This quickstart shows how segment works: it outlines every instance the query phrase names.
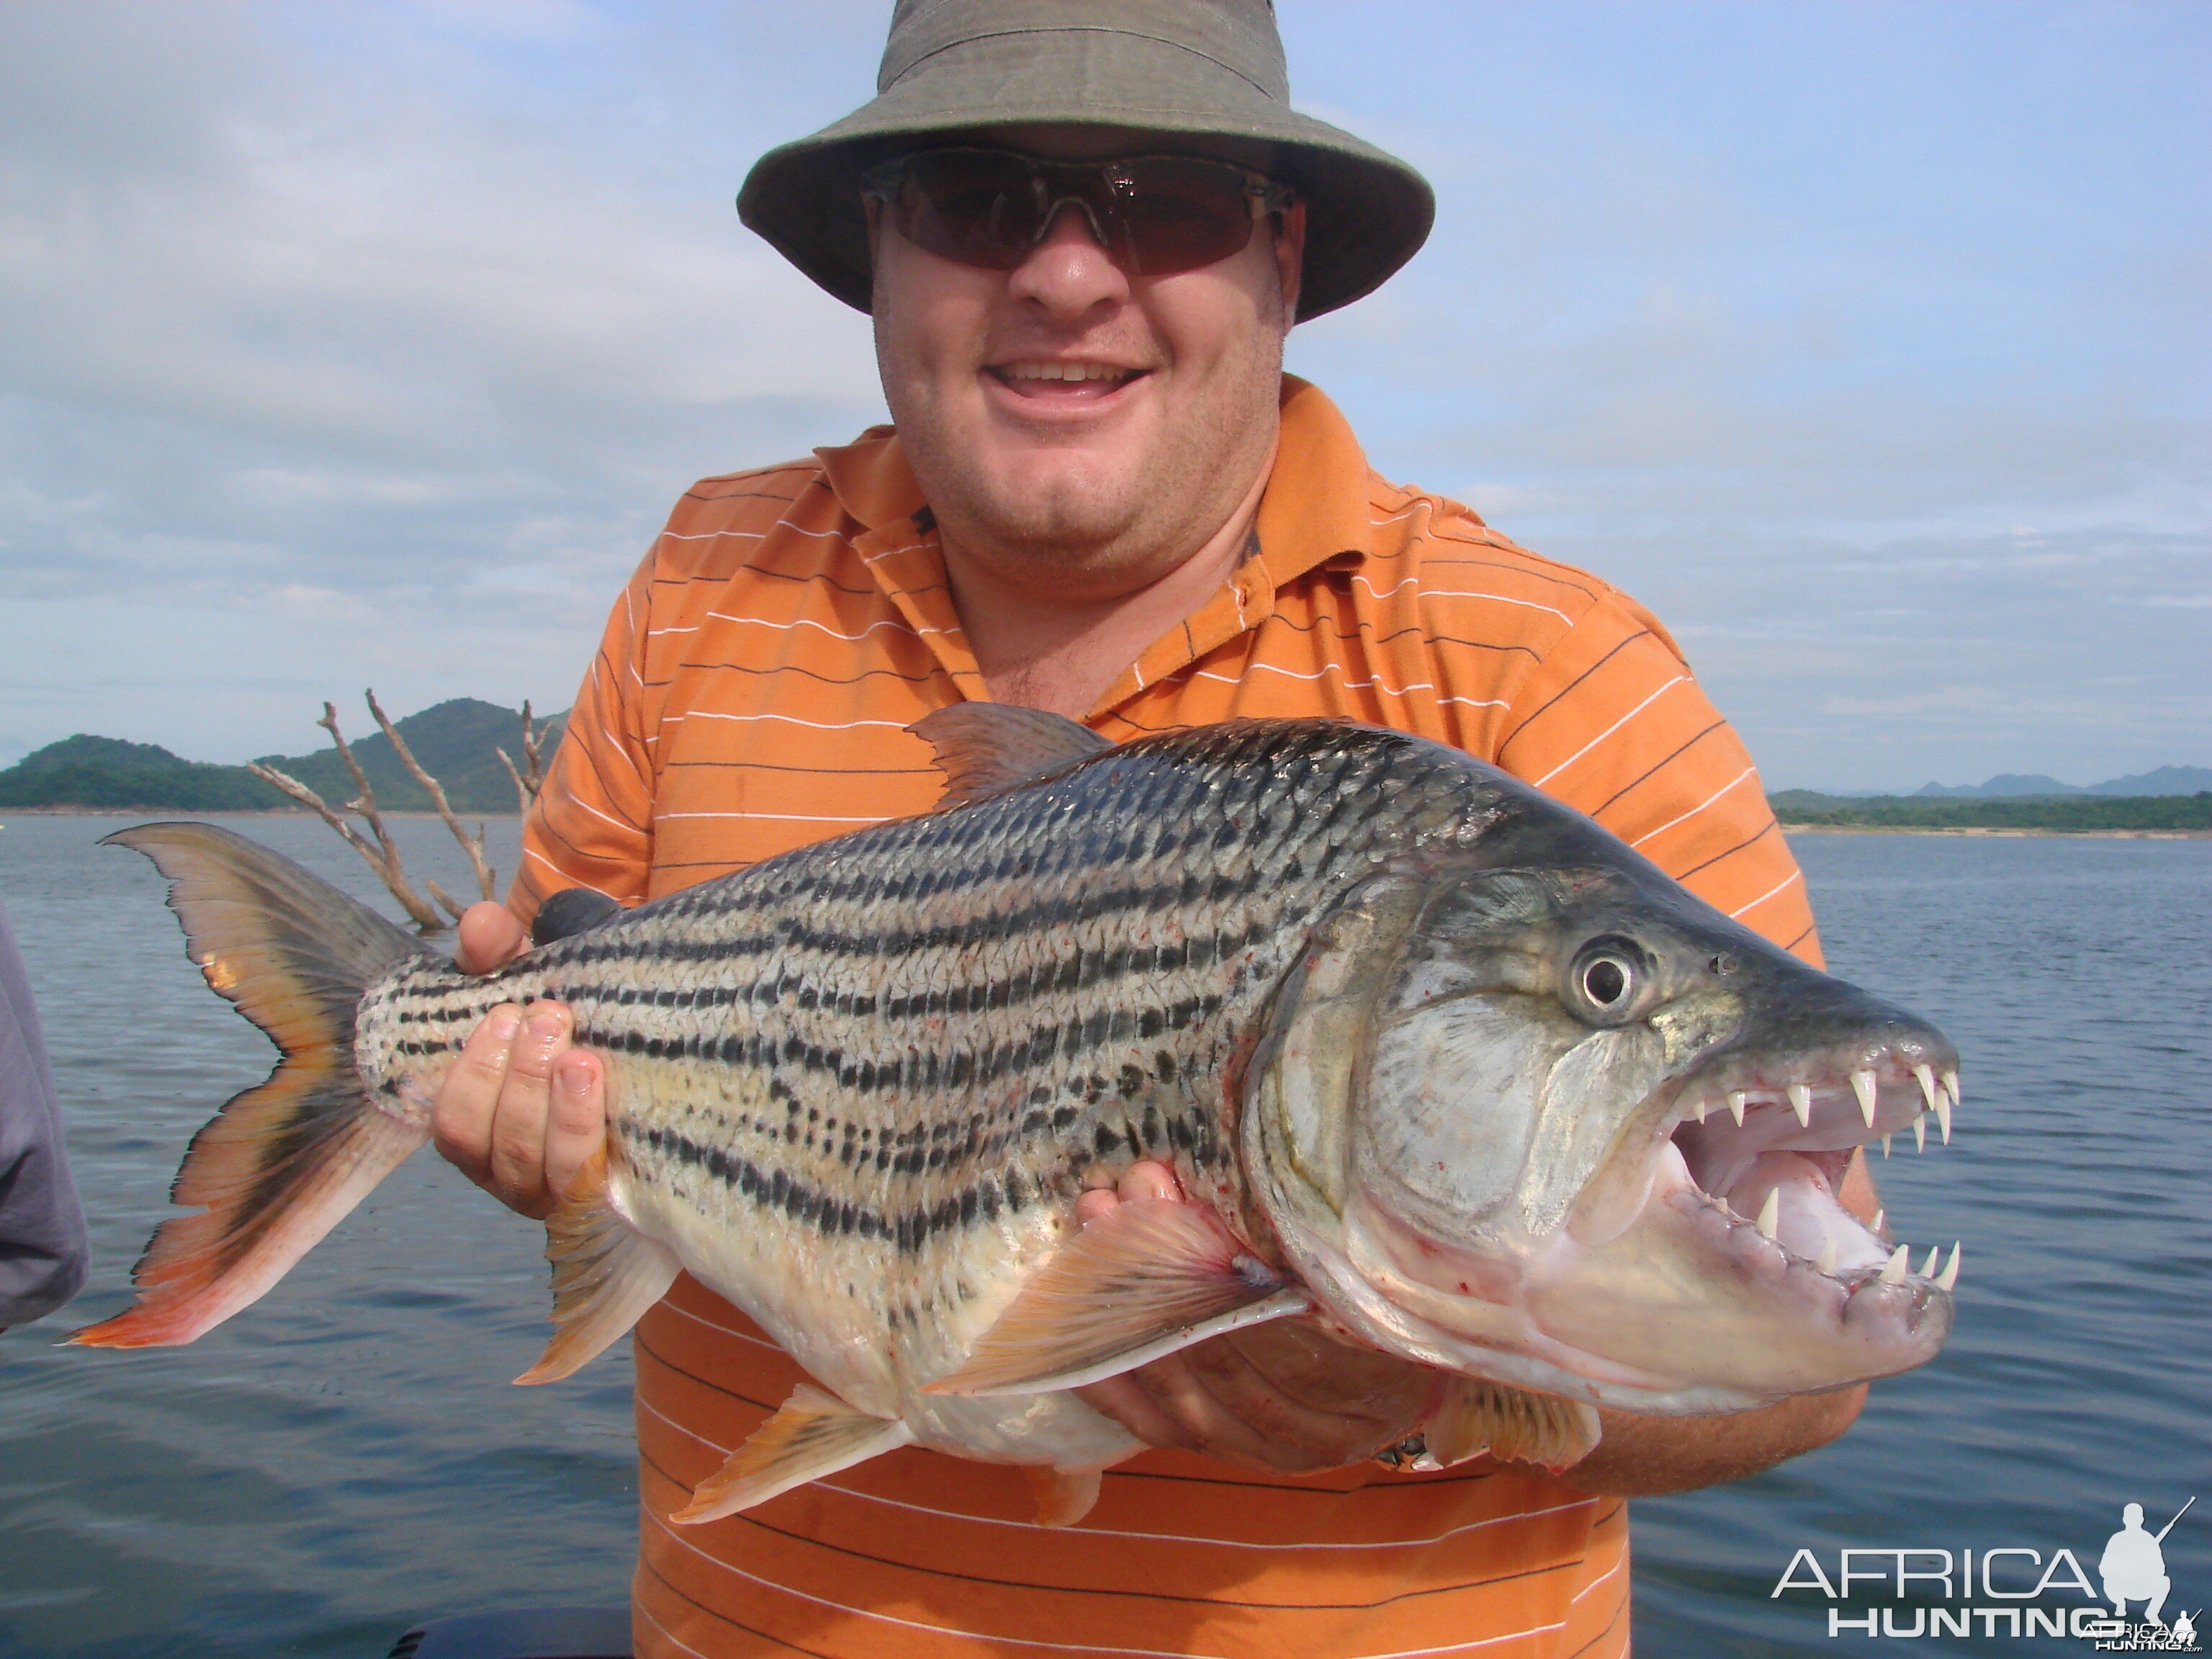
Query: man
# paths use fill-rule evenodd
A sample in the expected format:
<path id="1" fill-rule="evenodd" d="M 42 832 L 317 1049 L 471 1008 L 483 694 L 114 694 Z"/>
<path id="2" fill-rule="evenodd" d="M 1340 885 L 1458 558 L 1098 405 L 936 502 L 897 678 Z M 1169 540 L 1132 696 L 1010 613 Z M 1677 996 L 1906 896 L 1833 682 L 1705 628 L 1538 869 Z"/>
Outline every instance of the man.
<path id="1" fill-rule="evenodd" d="M 3 910 L 0 910 L 0 1330 L 42 1317 L 65 1304 L 83 1284 L 88 1259 L 84 1219 L 64 1149 L 59 1111 L 27 977 Z"/>
<path id="2" fill-rule="evenodd" d="M 901 0 L 873 104 L 760 161 L 739 198 L 744 219 L 830 292 L 871 313 L 895 426 L 798 464 L 704 481 L 685 497 L 617 606 L 528 833 L 513 911 L 480 906 L 463 923 L 463 961 L 482 969 L 522 948 L 524 922 L 552 892 L 582 884 L 630 903 L 933 802 L 939 784 L 910 721 L 949 702 L 984 697 L 1060 711 L 1112 738 L 1239 716 L 1340 714 L 1419 732 L 1496 761 L 1597 817 L 1725 910 L 1808 956 L 1818 951 L 1802 886 L 1745 755 L 1656 622 L 1602 582 L 1517 549 L 1462 507 L 1382 481 L 1325 397 L 1279 373 L 1288 326 L 1364 295 L 1415 252 L 1430 223 L 1428 187 L 1405 164 L 1289 109 L 1279 45 L 1265 0 Z M 637 1328 L 643 1540 L 635 1599 L 640 1651 L 655 1654 L 1617 1654 L 1627 1650 L 1626 1494 L 1729 1480 L 1832 1437 L 1856 1413 L 1858 1391 L 1701 1422 L 1606 1416 L 1604 1443 L 1568 1483 L 1488 1461 L 1424 1477 L 1373 1462 L 1413 1427 L 1425 1385 L 1411 1367 L 1331 1345 L 1289 1322 L 1218 1340 L 1085 1394 L 1158 1450 L 1109 1472 L 1098 1508 L 1073 1532 L 1043 1531 L 1017 1472 L 905 1451 L 703 1528 L 674 1528 L 664 1518 L 787 1394 L 797 1371 L 736 1311 L 686 1279 Z M 604 1115 L 598 1061 L 566 1046 L 566 1012 L 549 1005 L 488 1018 L 439 1103 L 443 1152 L 516 1209 L 543 1215 L 598 1144 Z M 1082 1201 L 1086 1217 L 1138 1193 L 1176 1194 L 1174 1170 L 1141 1163 Z"/>

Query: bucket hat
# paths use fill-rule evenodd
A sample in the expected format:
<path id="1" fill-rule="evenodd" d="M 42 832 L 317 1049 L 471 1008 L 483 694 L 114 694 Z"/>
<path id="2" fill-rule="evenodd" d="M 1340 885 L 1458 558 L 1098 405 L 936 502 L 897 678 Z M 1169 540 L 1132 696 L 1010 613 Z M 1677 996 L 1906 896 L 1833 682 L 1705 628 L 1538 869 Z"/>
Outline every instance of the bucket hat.
<path id="1" fill-rule="evenodd" d="M 1307 204 L 1308 230 L 1297 318 L 1304 321 L 1369 294 L 1417 252 L 1433 222 L 1433 192 L 1417 170 L 1370 144 L 1290 107 L 1286 65 L 1271 0 L 897 0 L 872 102 L 817 133 L 767 152 L 752 167 L 737 199 L 740 218 L 828 293 L 865 312 L 871 307 L 872 266 L 861 176 L 884 157 L 988 127 L 1051 122 L 1129 134 L 1128 155 L 1167 149 L 1221 155 L 1291 186 Z"/>

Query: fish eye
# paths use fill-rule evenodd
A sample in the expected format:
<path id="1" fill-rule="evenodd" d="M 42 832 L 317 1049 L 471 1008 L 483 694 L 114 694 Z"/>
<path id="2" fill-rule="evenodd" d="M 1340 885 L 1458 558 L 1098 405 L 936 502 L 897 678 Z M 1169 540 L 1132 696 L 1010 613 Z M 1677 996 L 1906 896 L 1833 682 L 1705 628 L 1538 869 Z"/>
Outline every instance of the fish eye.
<path id="1" fill-rule="evenodd" d="M 1613 957 L 1599 957 L 1585 965 L 1583 973 L 1583 985 L 1585 994 L 1595 1006 L 1610 1009 L 1626 997 L 1630 981 L 1628 969 Z"/>
<path id="2" fill-rule="evenodd" d="M 1639 1001 L 1649 972 L 1645 953 L 1632 940 L 1617 937 L 1607 937 L 1590 941 L 1577 954 L 1567 975 L 1570 1003 L 1583 1018 L 1607 1024 L 1626 1018 Z"/>

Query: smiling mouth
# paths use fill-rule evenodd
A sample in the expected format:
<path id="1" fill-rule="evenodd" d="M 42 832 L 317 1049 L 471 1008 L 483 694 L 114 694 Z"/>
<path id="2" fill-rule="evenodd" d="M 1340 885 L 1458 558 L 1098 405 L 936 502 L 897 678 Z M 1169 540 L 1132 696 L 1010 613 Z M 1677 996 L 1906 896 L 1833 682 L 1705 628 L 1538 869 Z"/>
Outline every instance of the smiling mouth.
<path id="1" fill-rule="evenodd" d="M 1771 1062 L 1741 1056 L 1681 1085 L 1669 1115 L 1669 1141 L 1701 1199 L 1725 1218 L 1729 1244 L 1737 1249 L 1777 1253 L 1790 1268 L 1807 1269 L 1850 1293 L 1881 1285 L 1949 1292 L 1956 1284 L 1960 1255 L 1955 1244 L 1946 1263 L 1935 1246 L 1917 1268 L 1906 1244 L 1891 1245 L 1880 1212 L 1868 1226 L 1843 1209 L 1836 1196 L 1852 1155 L 1879 1140 L 1887 1155 L 1893 1135 L 1908 1130 L 1923 1150 L 1931 1116 L 1947 1145 L 1960 1093 L 1956 1072 L 1899 1047 L 1875 1043 L 1850 1053 Z"/>
<path id="2" fill-rule="evenodd" d="M 1092 362 L 1045 360 L 1025 360 L 991 366 L 986 372 L 1018 394 L 1034 398 L 1099 397 L 1108 395 L 1144 376 L 1148 371 L 1121 366 Z"/>

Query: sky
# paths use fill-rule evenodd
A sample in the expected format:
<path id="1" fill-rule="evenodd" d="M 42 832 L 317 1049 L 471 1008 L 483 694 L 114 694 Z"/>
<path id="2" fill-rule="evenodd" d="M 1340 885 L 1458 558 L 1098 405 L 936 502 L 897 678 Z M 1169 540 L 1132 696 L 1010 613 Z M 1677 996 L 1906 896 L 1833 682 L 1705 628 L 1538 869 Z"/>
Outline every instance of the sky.
<path id="1" fill-rule="evenodd" d="M 2025 771 L 2086 783 L 2166 763 L 2212 765 L 2212 6 L 1822 0 L 1719 4 L 1279 0 L 1296 104 L 1413 160 L 1437 185 L 1440 217 L 1425 252 L 1377 295 L 1292 334 L 1289 365 L 1337 398 L 1383 473 L 1468 501 L 1516 540 L 1615 581 L 1662 617 L 1776 788 L 1901 789 Z M 0 764 L 77 730 L 138 739 L 219 762 L 313 747 L 321 700 L 411 710 L 456 695 L 565 708 L 618 586 L 693 478 L 801 455 L 883 417 L 866 319 L 820 293 L 737 222 L 731 200 L 752 158 L 872 96 L 889 0 L 624 4 L 579 0 L 12 1 L 0 7 Z"/>

